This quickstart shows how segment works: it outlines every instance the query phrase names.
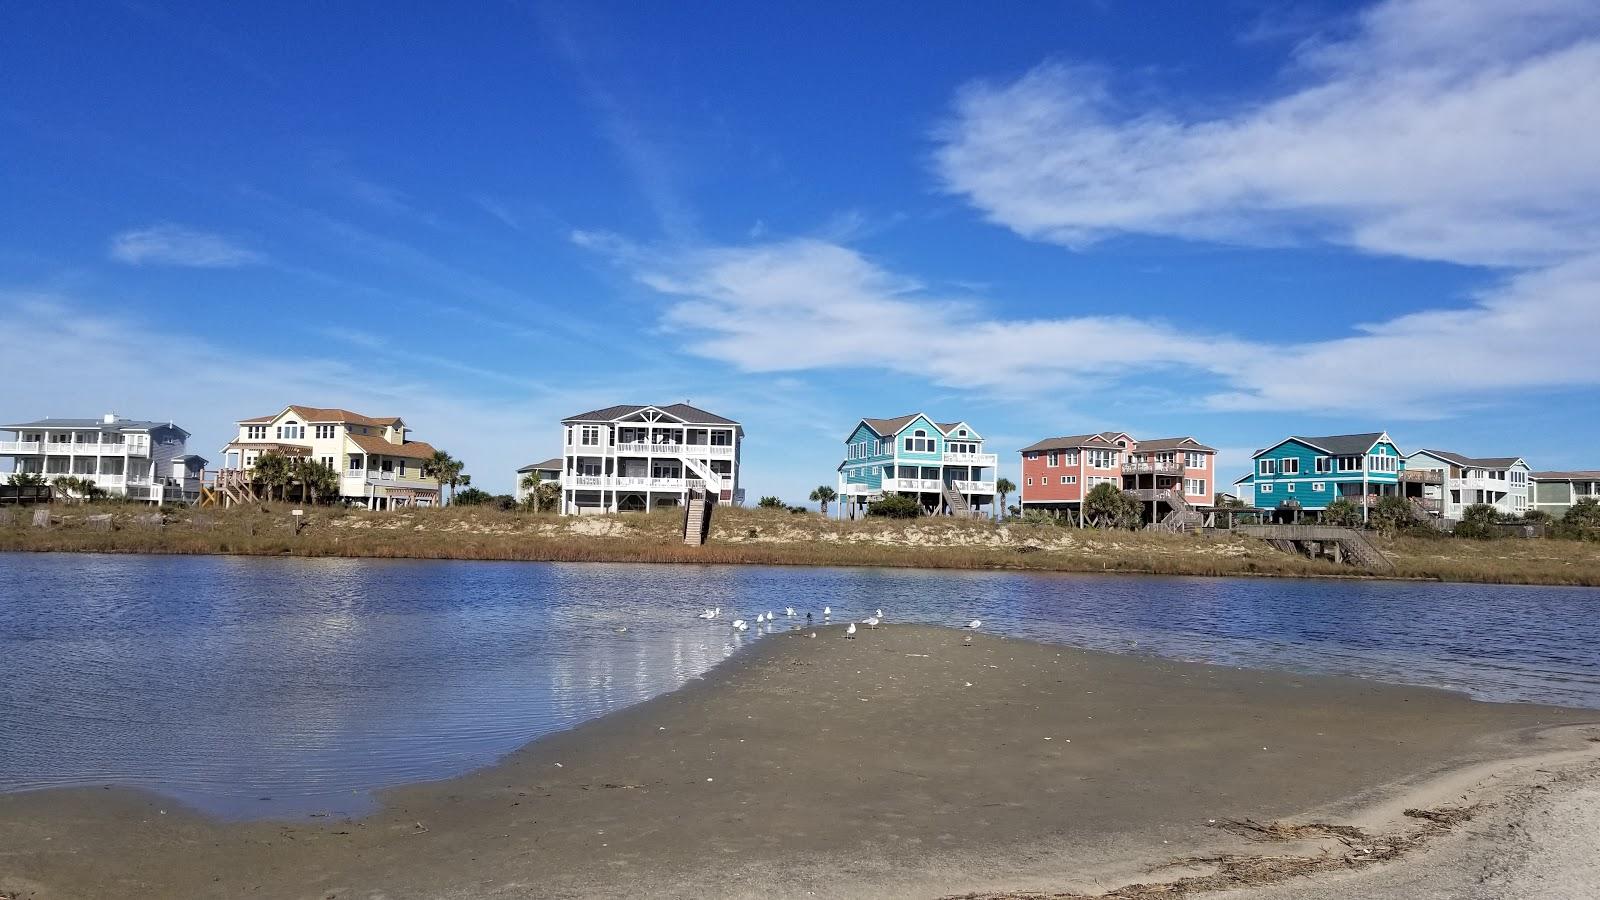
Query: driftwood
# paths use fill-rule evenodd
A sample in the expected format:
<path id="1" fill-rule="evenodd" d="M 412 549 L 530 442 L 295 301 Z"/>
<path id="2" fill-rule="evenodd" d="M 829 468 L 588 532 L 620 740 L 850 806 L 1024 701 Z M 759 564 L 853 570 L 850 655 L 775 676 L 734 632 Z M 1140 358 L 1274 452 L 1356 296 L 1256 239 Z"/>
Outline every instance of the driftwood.
<path id="1" fill-rule="evenodd" d="M 88 516 L 85 520 L 85 526 L 91 530 L 104 531 L 110 531 L 113 529 L 112 514 L 98 514 Z"/>
<path id="2" fill-rule="evenodd" d="M 51 523 L 51 517 L 49 509 L 45 508 L 33 510 L 32 527 L 49 527 Z"/>

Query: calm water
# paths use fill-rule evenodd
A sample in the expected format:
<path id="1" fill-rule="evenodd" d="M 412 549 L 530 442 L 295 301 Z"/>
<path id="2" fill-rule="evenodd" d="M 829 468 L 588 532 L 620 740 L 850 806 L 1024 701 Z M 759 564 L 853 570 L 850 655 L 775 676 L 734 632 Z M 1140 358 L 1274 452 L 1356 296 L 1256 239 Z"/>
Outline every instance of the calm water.
<path id="1" fill-rule="evenodd" d="M 762 637 L 692 618 L 714 604 L 750 617 L 767 609 L 833 607 L 836 620 L 883 607 L 894 621 L 954 623 L 982 617 L 988 631 L 1097 648 L 1154 653 L 1189 660 L 1347 674 L 1460 689 L 1484 699 L 1551 702 L 1600 708 L 1600 590 L 1275 580 L 1111 577 L 890 570 L 0 554 L 0 790 L 114 783 L 149 787 L 216 814 L 238 817 L 363 811 L 375 787 L 448 776 L 484 765 L 531 739 L 675 688 Z"/>

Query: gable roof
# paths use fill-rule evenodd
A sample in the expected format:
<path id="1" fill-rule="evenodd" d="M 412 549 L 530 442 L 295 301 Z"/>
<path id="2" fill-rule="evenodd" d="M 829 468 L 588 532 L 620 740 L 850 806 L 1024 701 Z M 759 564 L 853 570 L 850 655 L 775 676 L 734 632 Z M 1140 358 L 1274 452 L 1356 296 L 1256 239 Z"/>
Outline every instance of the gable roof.
<path id="1" fill-rule="evenodd" d="M 1587 481 L 1600 480 L 1600 470 L 1568 470 L 1566 471 L 1550 471 L 1532 472 L 1529 477 L 1534 480 L 1545 481 Z"/>
<path id="2" fill-rule="evenodd" d="M 1381 440 L 1387 438 L 1387 432 L 1367 433 L 1313 437 L 1297 435 L 1292 435 L 1252 455 L 1257 458 L 1291 440 L 1332 455 L 1363 455 Z"/>
<path id="3" fill-rule="evenodd" d="M 1088 448 L 1101 449 L 1121 449 L 1100 434 L 1083 434 L 1048 438 L 1041 440 L 1018 451 L 1022 453 L 1046 450 Z"/>
<path id="4" fill-rule="evenodd" d="M 864 418 L 860 421 L 865 423 L 874 431 L 883 437 L 891 437 L 897 435 L 899 431 L 924 414 L 918 413 L 912 413 L 896 417 L 888 418 Z"/>
<path id="5" fill-rule="evenodd" d="M 407 441 L 398 444 L 390 442 L 376 435 L 360 435 L 354 434 L 347 437 L 369 454 L 418 459 L 427 459 L 432 457 L 436 451 L 432 445 L 421 441 Z"/>
<path id="6" fill-rule="evenodd" d="M 590 411 L 567 417 L 563 422 L 587 421 L 612 422 L 648 409 L 655 409 L 680 420 L 685 424 L 713 424 L 738 426 L 738 422 L 683 403 L 665 405 L 643 404 L 623 404 Z"/>
<path id="7" fill-rule="evenodd" d="M 308 423 L 327 423 L 331 422 L 379 427 L 386 427 L 402 423 L 401 417 L 371 417 L 338 408 L 319 408 L 292 404 L 272 415 L 238 420 L 238 424 L 256 424 L 269 423 L 292 411 L 298 415 Z"/>
<path id="8" fill-rule="evenodd" d="M 1481 458 L 1473 458 L 1452 452 L 1425 448 L 1419 452 L 1429 454 L 1445 461 L 1468 467 L 1483 468 L 1508 468 L 1521 461 L 1521 457 Z"/>
<path id="9" fill-rule="evenodd" d="M 1192 437 L 1187 436 L 1183 437 L 1164 438 L 1147 440 L 1138 440 L 1136 452 L 1143 452 L 1149 450 L 1191 450 L 1216 452 L 1214 448 L 1201 444 Z"/>
<path id="10" fill-rule="evenodd" d="M 516 470 L 519 474 L 547 470 L 564 470 L 564 461 L 561 457 L 556 457 L 537 463 L 531 463 Z"/>

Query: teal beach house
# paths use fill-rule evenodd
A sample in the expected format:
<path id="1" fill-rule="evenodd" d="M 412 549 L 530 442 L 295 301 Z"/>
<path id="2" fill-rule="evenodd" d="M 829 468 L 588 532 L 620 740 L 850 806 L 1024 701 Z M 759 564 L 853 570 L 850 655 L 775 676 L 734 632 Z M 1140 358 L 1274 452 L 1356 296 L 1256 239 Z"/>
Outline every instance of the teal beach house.
<path id="1" fill-rule="evenodd" d="M 845 459 L 838 467 L 839 515 L 853 517 L 864 513 L 868 502 L 894 493 L 916 498 L 928 515 L 976 516 L 991 515 L 995 507 L 995 471 L 997 455 L 984 452 L 984 438 L 964 421 L 939 423 L 921 412 L 890 418 L 862 418 L 846 439 Z"/>
<path id="2" fill-rule="evenodd" d="M 1401 474 L 1405 468 L 1405 458 L 1386 432 L 1311 437 L 1291 436 L 1253 455 L 1253 471 L 1234 483 L 1252 485 L 1256 508 L 1279 511 L 1280 518 L 1297 521 L 1303 517 L 1316 518 L 1337 498 L 1344 498 L 1358 505 L 1365 521 L 1369 510 L 1383 496 L 1401 496 Z"/>

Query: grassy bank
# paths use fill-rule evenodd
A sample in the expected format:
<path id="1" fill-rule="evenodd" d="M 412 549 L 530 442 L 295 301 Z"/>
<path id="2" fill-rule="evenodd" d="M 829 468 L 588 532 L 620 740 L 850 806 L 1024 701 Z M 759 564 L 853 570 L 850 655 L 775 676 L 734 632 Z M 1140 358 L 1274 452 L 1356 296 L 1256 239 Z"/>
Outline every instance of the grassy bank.
<path id="1" fill-rule="evenodd" d="M 375 557 L 390 558 L 869 566 L 1205 575 L 1345 576 L 1366 574 L 1361 570 L 1274 550 L 1261 541 L 1227 535 L 1175 535 L 937 519 L 838 522 L 780 511 L 724 508 L 717 512 L 710 543 L 702 547 L 684 547 L 679 537 L 680 513 L 564 518 L 474 507 L 387 513 L 322 508 L 308 510 L 306 527 L 297 535 L 286 505 L 172 511 L 156 522 L 146 508 L 117 504 L 53 506 L 50 527 L 32 527 L 32 509 L 0 511 L 0 550 Z M 1395 564 L 1394 577 L 1496 583 L 1600 586 L 1600 546 L 1564 540 L 1401 538 L 1380 542 Z"/>

